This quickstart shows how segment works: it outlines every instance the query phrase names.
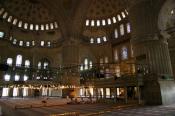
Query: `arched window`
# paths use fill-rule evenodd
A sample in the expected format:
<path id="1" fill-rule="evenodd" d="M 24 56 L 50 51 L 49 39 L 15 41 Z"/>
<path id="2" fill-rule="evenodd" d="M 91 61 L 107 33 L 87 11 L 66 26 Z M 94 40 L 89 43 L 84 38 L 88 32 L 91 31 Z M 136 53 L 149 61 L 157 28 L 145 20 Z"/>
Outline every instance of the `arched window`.
<path id="1" fill-rule="evenodd" d="M 16 60 L 16 66 L 21 66 L 22 64 L 22 55 L 17 55 Z"/>
<path id="2" fill-rule="evenodd" d="M 106 24 L 106 22 L 104 18 L 102 21 L 102 25 L 105 26 Z"/>
<path id="3" fill-rule="evenodd" d="M 124 25 L 122 23 L 120 26 L 120 33 L 122 37 L 124 34 Z"/>
<path id="4" fill-rule="evenodd" d="M 32 41 L 32 46 L 35 46 L 35 41 Z"/>
<path id="5" fill-rule="evenodd" d="M 103 38 L 104 43 L 105 42 L 107 41 L 107 37 L 105 35 Z"/>
<path id="6" fill-rule="evenodd" d="M 6 21 L 11 22 L 12 20 L 12 16 L 9 16 L 8 20 Z"/>
<path id="7" fill-rule="evenodd" d="M 5 13 L 4 13 L 2 18 L 5 19 L 7 18 L 8 14 L 6 11 Z"/>
<path id="8" fill-rule="evenodd" d="M 50 23 L 50 29 L 54 29 L 54 27 L 53 23 Z"/>
<path id="9" fill-rule="evenodd" d="M 49 30 L 49 24 L 44 25 L 46 26 L 46 30 Z"/>
<path id="10" fill-rule="evenodd" d="M 46 60 L 44 63 L 44 69 L 47 69 L 49 64 Z"/>
<path id="11" fill-rule="evenodd" d="M 13 44 L 16 44 L 17 42 L 17 40 L 15 38 L 13 41 Z"/>
<path id="12" fill-rule="evenodd" d="M 48 47 L 52 46 L 51 45 L 51 42 L 49 40 L 47 43 Z"/>
<path id="13" fill-rule="evenodd" d="M 116 66 L 115 71 L 116 76 L 119 77 L 121 76 L 120 71 L 120 67 L 118 66 Z"/>
<path id="14" fill-rule="evenodd" d="M 123 47 L 121 51 L 122 56 L 122 60 L 124 60 L 128 59 L 128 49 L 125 47 Z"/>
<path id="15" fill-rule="evenodd" d="M 28 47 L 30 46 L 30 42 L 28 40 L 26 43 L 27 48 Z"/>
<path id="16" fill-rule="evenodd" d="M 127 25 L 127 33 L 130 33 L 131 31 L 130 23 L 127 23 L 126 27 Z"/>
<path id="17" fill-rule="evenodd" d="M 7 64 L 10 66 L 12 66 L 13 62 L 13 59 L 12 58 L 8 58 L 7 60 Z"/>
<path id="18" fill-rule="evenodd" d="M 6 81 L 10 81 L 10 75 L 9 74 L 5 74 L 4 77 L 5 82 Z"/>
<path id="19" fill-rule="evenodd" d="M 85 58 L 83 63 L 80 67 L 81 72 L 82 70 L 86 70 L 91 69 L 93 65 L 92 61 L 87 58 Z"/>
<path id="20" fill-rule="evenodd" d="M 97 38 L 97 42 L 98 44 L 101 43 L 101 38 Z"/>
<path id="21" fill-rule="evenodd" d="M 35 25 L 35 30 L 39 30 L 39 25 Z"/>
<path id="22" fill-rule="evenodd" d="M 38 69 L 41 69 L 41 62 L 38 62 Z"/>
<path id="23" fill-rule="evenodd" d="M 41 30 L 44 30 L 44 25 L 41 25 Z"/>
<path id="24" fill-rule="evenodd" d="M 121 13 L 123 18 L 127 17 L 126 16 L 124 12 Z"/>
<path id="25" fill-rule="evenodd" d="M 119 15 L 117 15 L 118 21 L 121 21 L 121 16 Z"/>
<path id="26" fill-rule="evenodd" d="M 28 23 L 24 23 L 24 29 L 27 29 L 28 27 Z"/>
<path id="27" fill-rule="evenodd" d="M 112 19 L 114 24 L 115 23 L 117 22 L 116 17 L 113 17 Z"/>
<path id="28" fill-rule="evenodd" d="M 3 88 L 2 93 L 3 98 L 4 97 L 8 97 L 9 95 L 9 88 Z"/>
<path id="29" fill-rule="evenodd" d="M 86 26 L 89 26 L 89 20 L 86 20 Z"/>
<path id="30" fill-rule="evenodd" d="M 109 61 L 108 57 L 105 57 L 104 59 L 105 63 L 108 63 Z"/>
<path id="31" fill-rule="evenodd" d="M 97 22 L 97 26 L 100 26 L 100 20 L 97 20 L 96 24 Z"/>
<path id="32" fill-rule="evenodd" d="M 118 52 L 116 48 L 114 51 L 114 60 L 117 61 L 118 61 L 119 57 L 118 59 Z"/>
<path id="33" fill-rule="evenodd" d="M 20 80 L 20 76 L 19 75 L 15 75 L 15 81 L 19 81 Z"/>
<path id="34" fill-rule="evenodd" d="M 3 38 L 4 36 L 4 32 L 0 32 L 0 38 Z"/>
<path id="35" fill-rule="evenodd" d="M 125 12 L 128 16 L 128 12 L 125 8 Z"/>
<path id="36" fill-rule="evenodd" d="M 87 70 L 88 68 L 88 59 L 85 59 L 84 62 L 84 69 Z"/>
<path id="37" fill-rule="evenodd" d="M 22 21 L 19 21 L 18 26 L 18 27 L 22 27 Z"/>
<path id="38" fill-rule="evenodd" d="M 94 43 L 94 38 L 91 38 L 90 41 L 90 43 Z"/>
<path id="39" fill-rule="evenodd" d="M 108 19 L 107 22 L 108 20 L 108 25 L 111 25 L 111 19 L 109 17 Z"/>
<path id="40" fill-rule="evenodd" d="M 30 61 L 29 60 L 25 60 L 25 67 L 28 68 L 30 67 Z"/>
<path id="41" fill-rule="evenodd" d="M 44 46 L 44 41 L 41 41 L 41 46 Z"/>
<path id="42" fill-rule="evenodd" d="M 19 41 L 19 46 L 23 46 L 23 41 Z"/>
<path id="43" fill-rule="evenodd" d="M 30 30 L 33 30 L 34 27 L 33 24 L 30 24 Z"/>
<path id="44" fill-rule="evenodd" d="M 24 81 L 27 81 L 29 77 L 26 75 L 24 75 L 24 79 L 23 77 Z"/>
<path id="45" fill-rule="evenodd" d="M 91 26 L 95 26 L 95 21 L 93 20 L 91 20 Z"/>
<path id="46" fill-rule="evenodd" d="M 89 60 L 89 68 L 91 69 L 93 65 L 91 60 L 90 62 Z"/>
<path id="47" fill-rule="evenodd" d="M 40 68 L 47 69 L 49 67 L 50 63 L 51 62 L 47 59 L 45 58 L 41 60 L 38 62 L 38 69 L 42 69 Z"/>
<path id="48" fill-rule="evenodd" d="M 13 25 L 16 25 L 18 20 L 16 19 L 13 20 Z"/>
<path id="49" fill-rule="evenodd" d="M 13 88 L 13 97 L 17 97 L 19 93 L 19 88 L 15 88 L 17 87 Z"/>
<path id="50" fill-rule="evenodd" d="M 58 26 L 57 22 L 54 22 L 55 29 L 56 28 L 58 28 Z"/>
<path id="51" fill-rule="evenodd" d="M 118 38 L 118 30 L 116 29 L 115 28 L 114 33 L 115 38 Z"/>
<path id="52" fill-rule="evenodd" d="M 103 58 L 100 58 L 100 65 L 103 65 L 104 61 L 103 63 Z"/>

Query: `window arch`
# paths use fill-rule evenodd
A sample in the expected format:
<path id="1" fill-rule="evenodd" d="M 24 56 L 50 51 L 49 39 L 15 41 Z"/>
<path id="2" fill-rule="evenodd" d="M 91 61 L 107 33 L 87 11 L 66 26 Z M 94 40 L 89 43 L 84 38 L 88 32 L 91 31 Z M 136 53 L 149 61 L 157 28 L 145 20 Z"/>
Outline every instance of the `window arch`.
<path id="1" fill-rule="evenodd" d="M 20 80 L 20 75 L 17 75 L 16 73 L 15 77 L 16 78 L 13 80 L 18 81 Z"/>
<path id="2" fill-rule="evenodd" d="M 117 15 L 118 21 L 121 21 L 121 16 L 119 15 Z"/>
<path id="3" fill-rule="evenodd" d="M 21 66 L 22 64 L 22 55 L 17 55 L 16 60 L 16 66 Z"/>
<path id="4" fill-rule="evenodd" d="M 113 17 L 112 19 L 114 24 L 115 23 L 117 22 L 116 17 Z"/>
<path id="5" fill-rule="evenodd" d="M 39 30 L 39 25 L 35 25 L 35 30 Z"/>
<path id="6" fill-rule="evenodd" d="M 126 24 L 127 28 L 127 33 L 130 33 L 131 32 L 131 28 L 130 23 L 128 23 Z"/>
<path id="7" fill-rule="evenodd" d="M 87 18 L 86 22 L 86 26 L 89 26 L 89 20 Z"/>
<path id="8" fill-rule="evenodd" d="M 30 61 L 29 60 L 25 60 L 25 67 L 28 68 L 30 67 Z"/>
<path id="9" fill-rule="evenodd" d="M 30 24 L 30 30 L 33 30 L 34 27 L 33 24 Z"/>
<path id="10" fill-rule="evenodd" d="M 16 25 L 18 20 L 16 19 L 14 19 L 12 24 L 15 25 Z"/>
<path id="11" fill-rule="evenodd" d="M 95 21 L 93 20 L 91 20 L 91 26 L 95 26 Z"/>
<path id="12" fill-rule="evenodd" d="M 105 26 L 106 24 L 106 22 L 104 18 L 102 21 L 102 25 Z"/>
<path id="13" fill-rule="evenodd" d="M 6 21 L 11 22 L 12 22 L 12 16 L 9 16 L 8 20 Z"/>
<path id="14" fill-rule="evenodd" d="M 118 30 L 116 28 L 114 31 L 114 37 L 117 38 L 118 38 Z"/>
<path id="15" fill-rule="evenodd" d="M 83 65 L 82 63 L 80 67 L 81 72 L 82 70 L 86 70 L 91 69 L 93 65 L 92 61 L 87 58 L 86 57 L 83 61 Z"/>
<path id="16" fill-rule="evenodd" d="M 114 51 L 114 60 L 117 61 L 118 61 L 119 57 L 118 59 L 118 52 L 116 48 Z"/>
<path id="17" fill-rule="evenodd" d="M 106 20 L 108 21 L 108 25 L 111 25 L 111 19 L 109 18 Z"/>
<path id="18" fill-rule="evenodd" d="M 24 29 L 27 29 L 28 27 L 28 23 L 24 23 Z"/>
<path id="19" fill-rule="evenodd" d="M 7 62 L 6 63 L 10 66 L 12 66 L 13 62 L 13 59 L 11 58 L 7 58 Z"/>
<path id="20" fill-rule="evenodd" d="M 19 21 L 18 26 L 18 27 L 22 27 L 22 21 Z"/>
<path id="21" fill-rule="evenodd" d="M 128 51 L 127 47 L 123 47 L 121 50 L 122 58 L 122 60 L 124 60 L 128 59 Z"/>
<path id="22" fill-rule="evenodd" d="M 94 43 L 94 38 L 91 38 L 90 41 L 90 43 Z"/>
<path id="23" fill-rule="evenodd" d="M 41 28 L 41 30 L 44 30 L 44 25 L 42 23 Z"/>
<path id="24" fill-rule="evenodd" d="M 127 17 L 126 16 L 124 12 L 121 13 L 123 18 Z"/>
<path id="25" fill-rule="evenodd" d="M 98 44 L 101 43 L 101 38 L 97 38 L 97 42 Z"/>
<path id="26" fill-rule="evenodd" d="M 54 29 L 54 27 L 53 23 L 50 23 L 50 29 Z"/>
<path id="27" fill-rule="evenodd" d="M 58 24 L 59 23 L 55 22 L 54 23 L 55 28 L 58 28 Z"/>
<path id="28" fill-rule="evenodd" d="M 7 18 L 8 14 L 6 11 L 5 13 L 4 13 L 2 18 L 5 19 Z"/>
<path id="29" fill-rule="evenodd" d="M 23 46 L 23 41 L 19 41 L 19 46 Z"/>
<path id="30" fill-rule="evenodd" d="M 122 37 L 125 33 L 124 30 L 124 25 L 122 23 L 120 26 L 120 33 Z"/>
<path id="31" fill-rule="evenodd" d="M 0 32 L 0 38 L 3 38 L 4 36 L 4 32 Z"/>
<path id="32" fill-rule="evenodd" d="M 100 27 L 100 20 L 98 20 L 96 22 L 98 27 L 99 25 Z"/>
<path id="33" fill-rule="evenodd" d="M 17 42 L 17 40 L 15 38 L 13 41 L 13 44 L 16 44 Z"/>
<path id="34" fill-rule="evenodd" d="M 4 77 L 5 82 L 6 81 L 10 81 L 10 75 L 9 74 L 5 74 Z"/>
<path id="35" fill-rule="evenodd" d="M 38 69 L 44 68 L 42 69 L 48 69 L 49 68 L 50 62 L 47 58 L 44 58 L 38 62 Z"/>
<path id="36" fill-rule="evenodd" d="M 45 27 L 46 30 L 49 30 L 49 24 L 46 24 Z"/>

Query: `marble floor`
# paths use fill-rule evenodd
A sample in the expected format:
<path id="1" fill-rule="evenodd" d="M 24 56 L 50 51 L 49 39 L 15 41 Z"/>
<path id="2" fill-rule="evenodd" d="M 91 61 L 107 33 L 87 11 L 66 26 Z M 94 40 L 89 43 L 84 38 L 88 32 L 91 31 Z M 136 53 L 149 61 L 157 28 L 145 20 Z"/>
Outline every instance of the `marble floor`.
<path id="1" fill-rule="evenodd" d="M 25 101 L 22 103 L 23 100 L 4 100 L 0 99 L 0 104 L 2 108 L 2 110 L 4 114 L 3 116 L 64 116 L 62 115 L 67 116 L 175 116 L 175 104 L 171 105 L 163 106 L 139 106 L 135 104 L 128 104 L 130 105 L 122 104 L 87 104 L 69 105 L 65 104 L 57 105 L 53 105 L 55 103 L 59 101 L 60 100 L 54 99 L 50 100 L 50 102 L 51 102 L 53 106 L 48 106 L 28 107 L 14 108 L 14 105 L 17 104 L 19 105 L 20 104 L 26 105 L 30 103 L 40 103 L 39 100 L 33 99 L 29 99 Z"/>

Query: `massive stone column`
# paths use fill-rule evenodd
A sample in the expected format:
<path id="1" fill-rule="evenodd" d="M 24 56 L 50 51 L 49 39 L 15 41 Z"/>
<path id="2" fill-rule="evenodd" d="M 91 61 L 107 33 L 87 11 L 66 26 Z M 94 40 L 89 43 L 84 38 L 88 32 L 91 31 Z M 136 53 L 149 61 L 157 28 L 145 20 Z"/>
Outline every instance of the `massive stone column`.
<path id="1" fill-rule="evenodd" d="M 175 27 L 173 28 L 171 28 L 173 29 L 168 31 L 174 31 L 172 32 L 168 32 L 170 33 L 170 37 L 168 41 L 170 54 L 171 62 L 172 64 L 173 74 L 175 77 L 175 30 L 174 32 L 175 28 Z"/>
<path id="2" fill-rule="evenodd" d="M 131 43 L 133 44 L 134 54 L 136 58 L 136 63 L 141 64 L 148 67 L 150 71 L 151 76 L 147 78 L 145 82 L 144 83 L 144 88 L 143 90 L 145 94 L 144 98 L 146 103 L 149 104 L 167 104 L 175 102 L 175 101 L 172 96 L 174 96 L 175 98 L 174 85 L 174 81 L 165 80 L 164 77 L 165 75 L 172 76 L 172 72 L 171 63 L 168 46 L 167 41 L 164 37 L 160 35 L 158 28 L 158 10 L 156 7 L 157 2 L 150 0 L 143 0 L 139 2 L 138 2 L 133 6 L 129 9 L 129 12 L 132 29 L 132 38 Z"/>
<path id="3" fill-rule="evenodd" d="M 79 80 L 79 75 L 78 71 L 79 67 L 78 68 L 79 62 L 79 48 L 77 40 L 75 38 L 71 38 L 67 40 L 66 40 L 63 45 L 62 52 L 62 62 L 63 60 L 62 64 L 64 67 L 64 75 L 63 79 L 64 83 L 68 85 L 72 85 L 79 86 L 80 81 Z"/>

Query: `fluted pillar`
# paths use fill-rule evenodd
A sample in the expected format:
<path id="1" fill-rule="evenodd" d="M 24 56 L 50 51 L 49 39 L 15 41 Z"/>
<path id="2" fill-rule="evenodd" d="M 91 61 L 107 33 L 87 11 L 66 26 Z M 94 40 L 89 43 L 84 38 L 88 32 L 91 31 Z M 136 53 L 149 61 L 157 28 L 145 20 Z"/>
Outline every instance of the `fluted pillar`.
<path id="1" fill-rule="evenodd" d="M 132 38 L 131 43 L 133 44 L 134 54 L 136 58 L 136 62 L 142 64 L 148 65 L 150 72 L 155 74 L 162 75 L 166 74 L 167 75 L 171 75 L 172 77 L 172 72 L 171 63 L 168 46 L 167 40 L 163 38 L 164 37 L 160 35 L 157 24 L 158 24 L 157 19 L 158 13 L 154 6 L 156 4 L 150 0 L 143 0 L 142 2 L 138 2 L 136 5 L 131 8 L 129 12 L 130 14 L 130 18 L 132 29 Z"/>
<path id="2" fill-rule="evenodd" d="M 172 70 L 171 63 L 168 46 L 167 40 L 160 34 L 158 27 L 158 21 L 159 9 L 156 9 L 157 2 L 152 0 L 140 0 L 134 6 L 129 9 L 129 13 L 132 30 L 132 37 L 131 42 L 133 46 L 134 52 L 134 54 L 136 58 L 136 63 L 138 64 L 142 64 L 148 67 L 151 73 L 155 75 L 150 75 L 150 77 L 146 77 L 144 82 L 144 86 L 143 90 L 144 96 L 143 95 L 146 104 L 156 105 L 161 104 L 168 104 L 175 103 L 175 101 L 172 96 L 174 96 L 175 98 L 175 94 L 174 90 L 175 86 L 174 80 L 170 81 L 171 80 L 166 80 L 163 76 L 163 79 L 161 75 L 172 76 Z"/>
<path id="3" fill-rule="evenodd" d="M 62 64 L 64 67 L 68 67 L 66 68 L 65 68 L 63 80 L 64 82 L 62 83 L 69 85 L 73 85 L 78 86 L 80 82 L 79 77 L 78 70 L 79 66 L 78 68 L 79 60 L 79 48 L 78 43 L 76 38 L 71 38 L 67 40 L 66 40 L 63 45 L 62 52 L 62 62 L 63 60 Z"/>
<path id="4" fill-rule="evenodd" d="M 175 76 L 175 32 L 171 33 L 170 32 L 170 37 L 168 41 L 169 47 L 168 45 L 169 49 L 170 55 L 172 67 L 174 78 Z M 175 28 L 175 27 L 174 26 L 174 28 Z"/>

